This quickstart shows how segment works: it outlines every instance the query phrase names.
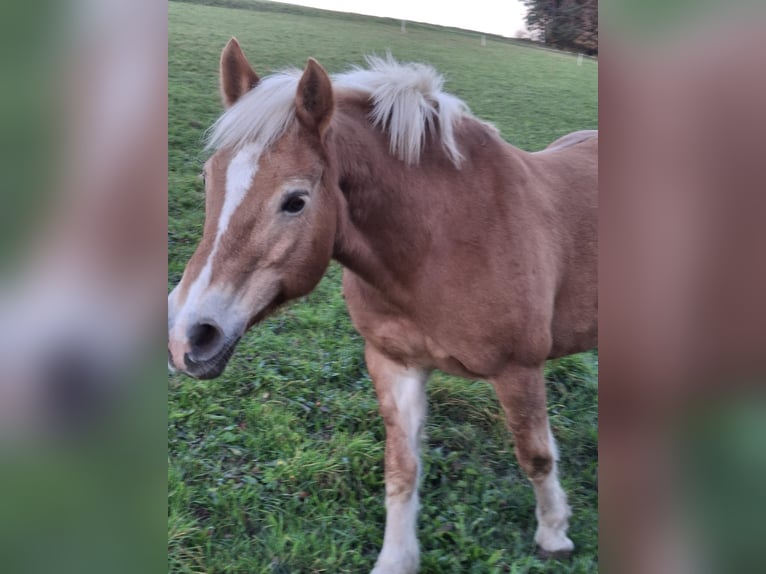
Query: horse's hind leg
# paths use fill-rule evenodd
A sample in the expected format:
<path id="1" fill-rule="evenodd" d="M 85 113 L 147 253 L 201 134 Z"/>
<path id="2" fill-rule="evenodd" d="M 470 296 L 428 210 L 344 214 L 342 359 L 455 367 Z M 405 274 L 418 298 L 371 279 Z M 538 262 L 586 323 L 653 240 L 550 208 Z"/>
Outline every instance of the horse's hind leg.
<path id="1" fill-rule="evenodd" d="M 418 505 L 417 485 L 420 471 L 420 441 L 426 413 L 426 401 L 425 388 L 428 372 L 420 369 L 407 367 L 392 360 L 378 351 L 368 343 L 365 350 L 366 363 L 374 383 L 386 432 L 385 460 L 386 524 L 383 547 L 372 574 L 413 574 L 417 571 L 419 562 L 419 550 L 416 532 Z"/>
<path id="2" fill-rule="evenodd" d="M 535 539 L 542 555 L 546 557 L 563 558 L 569 555 L 575 546 L 567 536 L 568 520 L 571 513 L 563 490 L 560 485 L 557 474 L 557 449 L 548 423 L 543 367 L 530 367 L 512 366 L 501 376 L 491 380 L 506 414 L 509 427 L 515 437 L 515 452 L 520 465 L 528 476 L 534 488 L 537 502 L 536 513 L 538 524 Z"/>

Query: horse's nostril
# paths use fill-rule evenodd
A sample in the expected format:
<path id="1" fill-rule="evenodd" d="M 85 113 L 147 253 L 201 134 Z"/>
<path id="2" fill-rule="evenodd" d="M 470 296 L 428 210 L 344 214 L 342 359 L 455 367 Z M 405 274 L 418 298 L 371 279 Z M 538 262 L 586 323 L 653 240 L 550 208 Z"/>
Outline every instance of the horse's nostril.
<path id="1" fill-rule="evenodd" d="M 197 362 L 204 361 L 213 357 L 218 353 L 224 342 L 224 336 L 222 330 L 217 326 L 208 322 L 195 324 L 189 331 L 190 355 L 193 361 Z"/>

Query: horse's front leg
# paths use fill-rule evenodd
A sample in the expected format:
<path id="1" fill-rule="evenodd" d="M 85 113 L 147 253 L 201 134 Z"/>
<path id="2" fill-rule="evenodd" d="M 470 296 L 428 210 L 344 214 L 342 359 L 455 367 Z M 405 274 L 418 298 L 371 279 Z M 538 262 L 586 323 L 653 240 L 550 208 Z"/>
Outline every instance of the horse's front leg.
<path id="1" fill-rule="evenodd" d="M 365 350 L 366 363 L 374 383 L 386 432 L 385 461 L 386 525 L 383 546 L 372 574 L 415 574 L 419 564 L 419 549 L 416 531 L 418 507 L 418 482 L 420 471 L 420 443 L 426 412 L 425 386 L 428 376 L 428 370 L 408 367 L 387 357 L 368 343 Z"/>

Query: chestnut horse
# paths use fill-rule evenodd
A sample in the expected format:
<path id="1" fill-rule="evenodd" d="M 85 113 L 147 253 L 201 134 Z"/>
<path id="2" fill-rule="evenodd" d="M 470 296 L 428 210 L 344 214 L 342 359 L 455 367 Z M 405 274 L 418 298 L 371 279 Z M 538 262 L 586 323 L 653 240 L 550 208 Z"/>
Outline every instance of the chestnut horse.
<path id="1" fill-rule="evenodd" d="M 557 452 L 547 418 L 543 365 L 549 359 L 593 348 L 597 343 L 597 132 L 579 132 L 563 137 L 539 153 L 526 153 L 504 142 L 492 126 L 474 118 L 461 100 L 442 91 L 442 78 L 429 66 L 370 57 L 369 67 L 331 76 L 312 58 L 303 71 L 293 70 L 260 79 L 233 38 L 221 52 L 220 83 L 225 111 L 209 132 L 210 159 L 205 163 L 206 215 L 203 237 L 180 282 L 169 296 L 169 367 L 200 379 L 219 376 L 243 334 L 284 302 L 307 294 L 317 285 L 333 257 L 344 266 L 343 288 L 351 320 L 365 340 L 365 360 L 374 383 L 386 431 L 385 464 L 386 522 L 383 547 L 373 573 L 415 573 L 419 562 L 416 522 L 418 508 L 419 444 L 426 411 L 425 384 L 432 369 L 460 376 L 488 380 L 494 386 L 515 438 L 515 454 L 536 491 L 538 528 L 534 539 L 543 553 L 554 556 L 570 553 L 574 546 L 567 534 L 570 510 L 557 476 Z"/>

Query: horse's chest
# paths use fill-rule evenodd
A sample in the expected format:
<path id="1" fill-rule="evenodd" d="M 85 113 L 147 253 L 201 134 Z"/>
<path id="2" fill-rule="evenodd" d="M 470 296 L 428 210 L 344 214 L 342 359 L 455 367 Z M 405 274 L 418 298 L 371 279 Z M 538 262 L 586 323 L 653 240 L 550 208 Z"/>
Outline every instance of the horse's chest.
<path id="1" fill-rule="evenodd" d="M 419 326 L 415 317 L 403 312 L 397 308 L 381 294 L 357 280 L 344 279 L 344 294 L 348 310 L 355 327 L 368 343 L 389 356 L 407 365 L 425 368 L 435 368 L 457 376 L 479 378 L 483 374 L 477 369 L 471 367 L 473 353 L 465 352 L 461 353 L 442 342 L 443 337 L 439 333 L 426 330 Z"/>

